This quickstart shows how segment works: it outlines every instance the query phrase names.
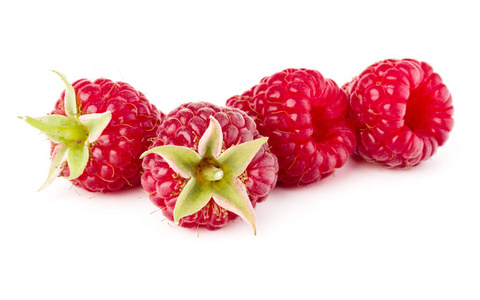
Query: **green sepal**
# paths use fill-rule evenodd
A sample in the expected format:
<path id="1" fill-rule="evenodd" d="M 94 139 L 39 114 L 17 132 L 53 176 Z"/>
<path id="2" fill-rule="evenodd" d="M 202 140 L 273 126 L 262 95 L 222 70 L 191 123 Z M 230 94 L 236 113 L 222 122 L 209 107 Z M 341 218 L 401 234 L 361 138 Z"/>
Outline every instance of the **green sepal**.
<path id="1" fill-rule="evenodd" d="M 189 178 L 194 177 L 195 168 L 199 163 L 201 159 L 199 155 L 194 151 L 188 148 L 180 146 L 170 145 L 165 145 L 153 148 L 143 153 L 140 157 L 140 159 L 151 153 L 155 153 L 161 155 L 165 161 L 169 164 L 169 166 L 183 178 Z"/>
<path id="2" fill-rule="evenodd" d="M 83 172 L 88 162 L 89 158 L 89 146 L 82 144 L 69 147 L 67 157 L 67 163 L 70 171 L 70 175 L 68 177 L 64 177 L 68 180 L 74 179 L 80 176 Z"/>
<path id="3" fill-rule="evenodd" d="M 208 128 L 202 136 L 199 141 L 198 148 L 198 154 L 202 157 L 218 157 L 221 151 L 223 142 L 223 135 L 222 131 L 221 126 L 217 120 L 212 116 L 210 116 L 210 122 Z"/>
<path id="4" fill-rule="evenodd" d="M 66 88 L 65 91 L 64 106 L 67 117 L 72 116 L 77 116 L 78 114 L 78 108 L 76 100 L 76 95 L 73 87 L 66 79 L 64 75 L 57 71 L 53 70 L 51 71 L 55 73 L 61 78 L 61 79 L 64 83 Z"/>
<path id="5" fill-rule="evenodd" d="M 239 178 L 229 179 L 224 179 L 212 184 L 213 193 L 212 196 L 214 201 L 223 208 L 236 214 L 252 226 L 255 236 L 256 234 L 256 216 L 245 186 Z"/>
<path id="6" fill-rule="evenodd" d="M 30 125 L 44 132 L 49 132 L 54 133 L 54 130 L 58 127 L 68 127 L 69 123 L 69 119 L 62 115 L 49 115 L 41 117 L 28 117 L 30 116 L 20 117 L 20 118 L 26 121 Z"/>
<path id="7" fill-rule="evenodd" d="M 180 194 L 177 199 L 174 210 L 174 220 L 177 224 L 181 218 L 195 213 L 202 209 L 209 202 L 212 197 L 212 189 L 210 184 L 203 183 L 199 181 L 192 177 L 188 181 Z"/>
<path id="8" fill-rule="evenodd" d="M 56 143 L 65 144 L 78 143 L 78 141 L 84 141 L 88 134 L 88 129 L 80 124 L 77 120 L 60 115 L 48 115 L 41 117 L 28 117 L 30 116 L 20 117 L 20 118 L 26 121 L 28 124 L 44 133 L 50 140 Z"/>
<path id="9" fill-rule="evenodd" d="M 224 172 L 228 174 L 233 177 L 237 177 L 241 175 L 245 170 L 254 157 L 262 146 L 262 145 L 266 143 L 268 139 L 267 137 L 263 137 L 258 139 L 240 144 L 232 147 L 226 150 L 218 159 L 218 161 L 223 167 Z"/>
<path id="10" fill-rule="evenodd" d="M 90 143 L 96 142 L 110 122 L 113 114 L 109 111 L 102 113 L 97 113 L 82 115 L 79 117 L 79 121 L 88 128 L 88 136 L 87 141 Z"/>
<path id="11" fill-rule="evenodd" d="M 49 172 L 46 180 L 42 186 L 40 187 L 38 191 L 41 191 L 53 182 L 55 178 L 56 178 L 60 175 L 64 168 L 67 160 L 67 154 L 68 148 L 62 144 L 58 144 L 53 150 Z"/>
<path id="12" fill-rule="evenodd" d="M 110 122 L 112 117 L 111 112 L 107 111 L 108 112 L 82 115 L 78 119 L 71 117 L 67 117 L 60 115 L 51 115 L 33 118 L 28 116 L 20 117 L 33 127 L 40 130 L 53 142 L 67 145 L 70 144 L 77 144 L 86 142 L 91 143 L 96 142 Z"/>

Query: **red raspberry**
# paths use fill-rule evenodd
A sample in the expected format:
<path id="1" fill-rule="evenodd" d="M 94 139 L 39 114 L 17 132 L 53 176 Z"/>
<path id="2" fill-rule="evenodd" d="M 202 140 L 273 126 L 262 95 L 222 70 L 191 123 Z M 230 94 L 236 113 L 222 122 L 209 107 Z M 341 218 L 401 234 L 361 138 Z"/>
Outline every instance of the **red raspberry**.
<path id="1" fill-rule="evenodd" d="M 224 153 L 236 145 L 262 138 L 256 128 L 254 121 L 243 112 L 233 108 L 224 108 L 203 102 L 192 102 L 180 106 L 169 113 L 158 130 L 158 139 L 151 145 L 152 149 L 164 145 L 172 145 L 181 146 L 189 151 L 200 152 L 199 143 L 210 127 L 211 117 L 218 121 L 222 133 L 223 142 L 220 153 Z M 192 179 L 186 179 L 165 160 L 163 156 L 150 153 L 145 156 L 143 163 L 144 174 L 142 176 L 142 184 L 144 189 L 149 195 L 152 202 L 162 209 L 163 214 L 171 221 L 175 220 L 174 213 L 178 198 L 188 181 L 195 179 L 201 181 L 202 163 L 191 167 L 196 170 Z M 265 200 L 271 189 L 275 186 L 278 172 L 278 163 L 276 158 L 268 149 L 266 143 L 252 153 L 253 158 L 239 178 L 245 187 L 252 207 L 257 203 Z M 178 220 L 179 226 L 186 227 L 204 227 L 211 230 L 218 229 L 237 218 L 238 215 L 214 202 L 215 197 L 207 196 L 206 205 L 199 210 Z M 216 157 L 209 157 L 210 160 L 217 161 Z M 227 174 L 227 170 L 223 167 L 223 171 Z M 198 196 L 192 194 L 192 198 Z"/>
<path id="2" fill-rule="evenodd" d="M 344 165 L 355 146 L 355 137 L 352 126 L 346 118 L 348 103 L 346 95 L 333 80 L 324 78 L 319 71 L 305 69 L 288 69 L 264 78 L 256 85 L 239 96 L 235 96 L 227 100 L 227 106 L 239 108 L 255 119 L 260 134 L 270 137 L 269 142 L 272 151 L 278 158 L 280 168 L 278 182 L 287 185 L 305 185 L 319 180 L 332 174 L 334 170 Z"/>
<path id="3" fill-rule="evenodd" d="M 127 83 L 117 82 L 101 78 L 92 82 L 86 79 L 79 80 L 70 85 L 61 74 L 59 74 L 67 87 L 70 97 L 63 91 L 50 116 L 35 118 L 25 117 L 28 123 L 43 131 L 52 141 L 52 167 L 45 186 L 49 184 L 56 176 L 65 176 L 75 185 L 93 192 L 113 192 L 140 184 L 141 168 L 140 155 L 148 148 L 159 124 L 164 115 L 155 108 L 145 97 L 141 92 L 137 91 Z M 92 121 L 88 118 L 100 115 L 110 116 L 110 120 L 99 131 L 95 124 L 86 130 L 84 125 Z M 74 164 L 76 176 L 69 178 L 72 168 L 70 164 Z M 78 149 L 70 152 L 69 148 Z M 93 133 L 96 137 L 91 141 Z M 67 98 L 72 99 L 67 104 Z"/>
<path id="4" fill-rule="evenodd" d="M 409 168 L 416 165 L 432 156 L 438 147 L 445 143 L 454 124 L 452 117 L 453 113 L 452 98 L 447 88 L 443 83 L 441 78 L 427 63 L 409 59 L 389 59 L 372 64 L 350 83 L 345 85 L 350 102 L 351 109 L 349 116 L 356 121 L 358 141 L 358 146 L 355 152 L 365 160 L 389 167 Z"/>

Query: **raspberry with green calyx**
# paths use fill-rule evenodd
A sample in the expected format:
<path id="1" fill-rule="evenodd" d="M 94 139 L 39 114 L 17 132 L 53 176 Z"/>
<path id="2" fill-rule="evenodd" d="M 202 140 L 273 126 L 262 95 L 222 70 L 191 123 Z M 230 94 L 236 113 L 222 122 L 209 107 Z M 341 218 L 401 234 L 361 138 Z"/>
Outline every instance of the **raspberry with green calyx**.
<path id="1" fill-rule="evenodd" d="M 168 115 L 159 130 L 158 140 L 153 144 L 151 149 L 142 155 L 144 172 L 142 176 L 142 185 L 154 203 L 161 208 L 166 217 L 183 227 L 205 227 L 211 230 L 220 228 L 239 216 L 251 225 L 256 234 L 256 220 L 254 209 L 256 203 L 264 200 L 275 185 L 278 171 L 278 163 L 275 157 L 267 148 L 267 138 L 259 135 L 253 120 L 240 110 L 228 108 L 221 108 L 201 101 L 200 103 L 188 103 L 173 111 Z"/>
<path id="2" fill-rule="evenodd" d="M 141 164 L 139 155 L 147 149 L 163 115 L 139 92 L 135 90 L 128 84 L 120 82 L 115 83 L 107 79 L 99 79 L 93 82 L 85 79 L 79 80 L 72 85 L 58 72 L 54 71 L 62 80 L 67 88 L 57 102 L 55 108 L 50 115 L 34 118 L 26 116 L 21 118 L 30 125 L 38 129 L 46 135 L 52 143 L 51 164 L 47 178 L 40 191 L 51 184 L 59 175 L 70 181 L 75 185 L 93 192 L 109 192 L 123 189 L 136 185 L 140 182 Z"/>

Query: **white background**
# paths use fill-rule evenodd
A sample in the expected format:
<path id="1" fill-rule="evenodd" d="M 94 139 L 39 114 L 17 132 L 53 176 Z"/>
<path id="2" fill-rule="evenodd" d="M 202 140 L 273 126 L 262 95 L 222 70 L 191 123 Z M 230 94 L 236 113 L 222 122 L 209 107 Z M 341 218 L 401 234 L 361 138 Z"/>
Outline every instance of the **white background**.
<path id="1" fill-rule="evenodd" d="M 478 186 L 479 180 L 479 31 L 478 8 L 473 1 L 217 1 L 115 1 L 5 1 L 0 4 L 0 51 L 2 192 L 0 212 L 0 299 L 245 299 L 388 299 L 480 299 L 480 210 Z M 184 102 L 202 100 L 222 105 L 229 96 L 241 93 L 266 76 L 290 67 L 304 67 L 318 70 L 341 85 L 378 60 L 409 57 L 428 62 L 443 78 L 454 98 L 455 126 L 447 143 L 429 160 L 411 170 L 391 170 L 351 160 L 332 177 L 303 188 L 274 190 L 267 201 L 256 207 L 258 235 L 254 237 L 247 223 L 237 221 L 218 231 L 178 229 L 163 218 L 140 188 L 117 194 L 95 195 L 73 187 L 66 180 L 58 179 L 46 190 L 37 192 L 47 173 L 49 161 L 49 144 L 44 137 L 16 117 L 23 115 L 40 116 L 50 112 L 64 86 L 51 69 L 63 72 L 71 80 L 105 77 L 130 83 L 165 113 Z"/>

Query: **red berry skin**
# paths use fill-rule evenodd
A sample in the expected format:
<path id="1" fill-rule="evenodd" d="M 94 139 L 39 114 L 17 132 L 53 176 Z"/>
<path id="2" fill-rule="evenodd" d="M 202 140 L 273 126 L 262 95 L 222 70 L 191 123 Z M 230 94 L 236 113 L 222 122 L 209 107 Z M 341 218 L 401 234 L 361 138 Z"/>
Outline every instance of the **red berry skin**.
<path id="1" fill-rule="evenodd" d="M 279 163 L 279 184 L 288 185 L 306 185 L 322 179 L 332 174 L 334 170 L 343 166 L 354 149 L 356 144 L 356 139 L 352 124 L 346 117 L 348 109 L 348 101 L 345 93 L 333 80 L 324 78 L 321 73 L 315 70 L 303 69 L 288 69 L 264 78 L 256 85 L 241 95 L 232 97 L 227 100 L 227 106 L 241 109 L 254 119 L 261 134 L 268 137 L 272 152 L 277 156 Z"/>
<path id="2" fill-rule="evenodd" d="M 220 107 L 204 102 L 191 102 L 182 105 L 169 113 L 158 130 L 157 139 L 150 148 L 165 145 L 185 146 L 197 151 L 199 140 L 209 125 L 209 117 L 213 116 L 221 124 L 224 144 L 223 151 L 235 145 L 263 137 L 258 133 L 254 121 L 242 111 L 232 108 Z M 178 196 L 186 182 L 184 178 L 180 177 L 165 161 L 160 155 L 148 154 L 143 161 L 142 185 L 153 203 L 160 208 L 163 213 L 170 221 L 174 220 L 173 213 Z M 240 178 L 247 188 L 248 194 L 253 207 L 258 203 L 264 201 L 277 182 L 278 164 L 276 157 L 268 150 L 268 145 L 264 143 Z M 218 229 L 237 218 L 237 215 L 220 207 L 211 199 L 208 204 L 195 214 L 184 217 L 179 220 L 179 227 L 196 228 L 200 227 L 212 230 Z"/>
<path id="3" fill-rule="evenodd" d="M 411 59 L 388 59 L 371 65 L 349 83 L 344 86 L 348 95 L 351 109 L 348 116 L 355 121 L 358 144 L 355 153 L 365 160 L 389 167 L 404 168 L 412 167 L 428 159 L 436 152 L 437 148 L 445 143 L 454 124 L 452 98 L 449 91 L 438 74 L 434 72 L 431 66 L 426 63 Z"/>
<path id="4" fill-rule="evenodd" d="M 142 93 L 136 90 L 129 84 L 122 82 L 114 82 L 108 79 L 101 78 L 94 81 L 83 79 L 77 81 L 72 84 L 76 94 L 77 104 L 82 114 L 100 113 L 108 111 L 112 112 L 112 119 L 97 141 L 90 145 L 90 159 L 83 173 L 71 181 L 74 185 L 92 192 L 112 192 L 140 185 L 141 167 L 141 161 L 138 157 L 148 148 L 155 133 L 164 116 L 154 105 L 150 103 Z M 65 115 L 64 100 L 65 91 L 61 93 L 61 98 L 57 101 L 52 114 Z M 63 176 L 68 176 L 70 172 L 67 166 L 63 172 Z"/>

